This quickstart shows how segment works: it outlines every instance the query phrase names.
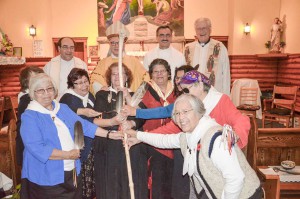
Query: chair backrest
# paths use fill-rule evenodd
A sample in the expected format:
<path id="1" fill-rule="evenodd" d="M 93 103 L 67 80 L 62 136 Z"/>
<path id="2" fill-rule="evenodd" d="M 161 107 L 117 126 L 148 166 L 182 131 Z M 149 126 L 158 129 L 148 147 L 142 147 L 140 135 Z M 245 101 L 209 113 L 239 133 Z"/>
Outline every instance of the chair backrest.
<path id="1" fill-rule="evenodd" d="M 12 119 L 9 123 L 8 127 L 8 131 L 5 133 L 1 132 L 0 135 L 0 152 L 1 150 L 0 157 L 0 170 L 8 176 L 12 178 L 14 183 L 15 187 L 17 183 L 17 175 L 16 154 L 16 144 L 15 140 L 16 136 L 16 121 Z"/>
<path id="2" fill-rule="evenodd" d="M 255 154 L 256 160 L 256 166 L 263 166 L 280 165 L 281 161 L 288 160 L 293 160 L 298 166 L 300 163 L 300 128 L 258 128 L 256 136 L 256 156 Z"/>
<path id="3" fill-rule="evenodd" d="M 241 87 L 240 90 L 240 97 L 239 101 L 240 103 L 238 104 L 242 105 L 244 104 L 253 105 L 257 105 L 258 89 L 259 88 L 251 88 L 245 87 Z"/>
<path id="4" fill-rule="evenodd" d="M 6 96 L 4 98 L 4 108 L 5 112 L 3 120 L 7 123 L 9 123 L 10 120 L 13 119 L 17 121 L 17 118 L 16 111 L 18 107 L 17 97 L 16 99 L 16 97 Z"/>
<path id="5" fill-rule="evenodd" d="M 248 144 L 242 149 L 245 153 L 246 158 L 250 166 L 254 169 L 256 169 L 256 160 L 255 155 L 257 154 L 256 150 L 256 146 L 257 128 L 258 130 L 255 116 L 252 114 L 247 114 L 248 118 L 249 116 L 251 126 L 248 137 Z"/>
<path id="6" fill-rule="evenodd" d="M 274 87 L 272 99 L 272 108 L 278 107 L 282 107 L 290 109 L 293 114 L 294 108 L 295 110 L 295 105 L 297 94 L 298 86 L 284 87 L 274 85 Z"/>
<path id="7" fill-rule="evenodd" d="M 0 131 L 2 128 L 2 126 L 4 114 L 4 98 L 2 97 L 0 97 Z"/>

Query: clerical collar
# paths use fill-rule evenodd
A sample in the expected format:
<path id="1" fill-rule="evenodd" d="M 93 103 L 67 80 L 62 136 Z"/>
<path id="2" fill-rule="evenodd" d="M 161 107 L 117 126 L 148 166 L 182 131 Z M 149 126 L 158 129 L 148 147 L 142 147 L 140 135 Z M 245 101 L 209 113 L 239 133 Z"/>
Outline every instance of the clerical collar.
<path id="1" fill-rule="evenodd" d="M 170 45 L 168 48 L 163 49 L 159 47 L 157 48 L 160 50 L 169 50 L 170 49 Z"/>
<path id="2" fill-rule="evenodd" d="M 68 61 L 61 58 L 61 62 L 64 63 L 68 64 L 72 62 L 74 62 L 74 56 L 72 59 Z"/>
<path id="3" fill-rule="evenodd" d="M 209 40 L 205 43 L 201 43 L 198 39 L 198 43 L 201 44 L 199 45 L 203 47 L 210 42 L 210 37 Z"/>

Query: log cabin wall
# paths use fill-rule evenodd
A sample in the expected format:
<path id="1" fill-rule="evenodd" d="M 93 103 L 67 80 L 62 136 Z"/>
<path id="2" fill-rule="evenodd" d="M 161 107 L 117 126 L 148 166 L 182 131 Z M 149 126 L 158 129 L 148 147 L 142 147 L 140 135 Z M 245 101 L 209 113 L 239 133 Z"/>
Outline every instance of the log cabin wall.
<path id="1" fill-rule="evenodd" d="M 257 79 L 260 87 L 261 91 L 265 91 L 272 90 L 274 85 L 296 86 L 300 86 L 300 54 L 281 54 L 277 55 L 267 54 L 262 55 L 230 55 L 231 79 L 231 84 L 237 79 L 244 78 Z M 297 94 L 296 111 L 300 113 L 300 90 L 298 90 Z"/>
<path id="2" fill-rule="evenodd" d="M 228 58 L 230 58 L 231 76 L 231 85 L 237 79 L 246 78 L 253 79 L 257 79 L 260 87 L 261 91 L 271 90 L 273 89 L 273 85 L 276 84 L 276 80 L 278 69 L 278 60 L 276 59 L 261 59 L 259 58 L 255 55 L 232 55 Z"/>
<path id="3" fill-rule="evenodd" d="M 0 76 L 0 86 L 1 84 L 0 92 L 0 96 L 17 96 L 20 91 L 19 76 L 20 71 L 25 67 L 28 66 L 37 66 L 42 68 L 51 58 L 49 57 L 45 57 L 47 58 L 26 58 L 26 64 L 20 65 L 1 65 L 0 68 L 1 71 Z"/>
<path id="4" fill-rule="evenodd" d="M 300 87 L 300 54 L 290 54 L 288 59 L 287 59 L 280 61 L 278 67 L 277 84 L 287 85 L 291 85 Z M 297 93 L 296 110 L 298 112 L 300 112 L 300 88 Z"/>
<path id="5" fill-rule="evenodd" d="M 42 68 L 51 60 L 51 57 L 45 57 L 41 58 L 26 58 L 26 64 L 20 65 L 1 65 L 0 68 L 0 97 L 3 96 L 17 96 L 20 91 L 19 76 L 20 71 L 25 67 L 32 66 L 36 66 Z M 93 70 L 97 64 L 98 61 L 100 60 L 99 57 L 93 57 L 88 65 L 88 69 L 90 73 Z"/>
<path id="6" fill-rule="evenodd" d="M 229 57 L 230 61 L 231 71 L 231 84 L 235 79 L 246 78 L 256 79 L 258 80 L 261 91 L 272 90 L 274 84 L 293 85 L 300 86 L 300 54 L 290 54 L 285 57 L 284 56 L 279 58 L 261 55 L 232 55 Z M 19 73 L 22 68 L 32 65 L 42 67 L 52 58 L 48 57 L 46 58 L 26 58 L 26 65 L 18 65 L 0 66 L 0 96 L 16 96 L 19 92 L 20 88 L 19 81 Z M 89 73 L 93 70 L 100 58 L 92 58 L 90 63 L 88 65 Z M 300 91 L 298 91 L 297 96 L 296 110 L 300 113 Z"/>

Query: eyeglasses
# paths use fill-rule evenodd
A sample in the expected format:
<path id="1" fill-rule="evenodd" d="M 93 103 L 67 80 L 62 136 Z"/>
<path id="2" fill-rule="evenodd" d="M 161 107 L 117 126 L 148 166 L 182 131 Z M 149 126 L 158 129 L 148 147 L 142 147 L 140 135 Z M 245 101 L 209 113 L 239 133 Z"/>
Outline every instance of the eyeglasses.
<path id="1" fill-rule="evenodd" d="M 119 76 L 119 73 L 112 73 L 111 76 L 114 77 Z M 127 74 L 126 73 L 122 73 L 122 74 L 124 78 Z"/>
<path id="2" fill-rule="evenodd" d="M 113 46 L 118 46 L 119 44 L 119 42 L 115 42 L 113 41 L 109 43 Z"/>
<path id="3" fill-rule="evenodd" d="M 180 84 L 180 86 L 181 88 L 183 93 L 189 93 L 190 91 L 189 92 L 190 89 L 193 85 L 190 86 L 185 88 L 182 88 Z"/>
<path id="4" fill-rule="evenodd" d="M 173 113 L 174 117 L 185 116 L 186 116 L 188 112 L 192 111 L 194 109 L 188 109 L 190 110 L 185 110 L 177 112 L 175 112 Z"/>
<path id="5" fill-rule="evenodd" d="M 40 89 L 33 91 L 36 93 L 40 95 L 47 93 L 45 92 L 50 93 L 54 93 L 54 87 L 50 87 L 45 89 Z"/>
<path id="6" fill-rule="evenodd" d="M 62 48 L 60 49 L 73 51 L 75 50 L 75 47 L 73 46 L 68 46 L 64 45 L 60 47 Z"/>
<path id="7" fill-rule="evenodd" d="M 168 71 L 164 69 L 165 70 L 155 71 L 151 72 L 154 74 L 152 75 L 164 74 Z"/>
<path id="8" fill-rule="evenodd" d="M 199 31 L 205 31 L 209 28 L 207 27 L 197 27 L 196 30 Z"/>
<path id="9" fill-rule="evenodd" d="M 85 84 L 89 84 L 89 81 L 87 80 L 79 82 L 74 82 L 75 85 L 81 86 Z"/>
<path id="10" fill-rule="evenodd" d="M 164 37 L 169 38 L 171 37 L 171 34 L 159 34 L 159 36 L 158 34 L 159 38 L 166 38 Z"/>

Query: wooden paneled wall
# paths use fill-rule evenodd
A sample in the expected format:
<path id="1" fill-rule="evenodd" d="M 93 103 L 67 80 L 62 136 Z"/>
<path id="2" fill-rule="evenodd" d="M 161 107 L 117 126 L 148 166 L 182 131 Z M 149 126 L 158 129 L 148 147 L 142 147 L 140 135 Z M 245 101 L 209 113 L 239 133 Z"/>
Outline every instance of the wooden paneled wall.
<path id="1" fill-rule="evenodd" d="M 267 54 L 263 55 L 234 55 L 230 56 L 231 72 L 231 81 L 242 78 L 246 78 L 257 79 L 260 87 L 261 91 L 273 90 L 274 84 L 278 85 L 293 86 L 300 86 L 300 54 Z M 296 110 L 300 113 L 300 90 L 298 90 L 297 95 Z"/>
<path id="2" fill-rule="evenodd" d="M 1 89 L 0 96 L 15 96 L 20 92 L 19 75 L 20 72 L 24 67 L 29 66 L 37 66 L 42 68 L 51 58 L 49 57 L 45 57 L 47 58 L 26 58 L 26 64 L 22 65 L 1 65 L 0 68 L 1 73 L 0 74 L 0 79 Z"/>
<path id="3" fill-rule="evenodd" d="M 273 89 L 273 85 L 276 84 L 276 81 L 278 69 L 278 63 L 277 59 L 260 59 L 255 55 L 237 55 L 235 56 L 230 56 L 231 74 L 231 82 L 233 83 L 236 79 L 247 78 L 253 79 L 257 79 L 260 87 L 261 91 L 271 90 Z"/>
<path id="4" fill-rule="evenodd" d="M 289 85 L 294 85 L 300 87 L 300 54 L 291 54 L 293 55 L 289 55 L 289 59 L 283 60 L 279 63 L 278 69 L 277 82 L 278 84 Z M 300 88 L 297 93 L 296 109 L 298 113 L 299 111 L 300 113 Z"/>
<path id="5" fill-rule="evenodd" d="M 267 54 L 263 55 L 230 55 L 231 75 L 231 82 L 237 79 L 244 78 L 249 78 L 258 80 L 261 91 L 272 90 L 274 84 L 281 85 L 293 85 L 300 86 L 300 54 L 280 54 L 278 55 Z M 0 96 L 14 96 L 18 93 L 20 88 L 19 83 L 19 73 L 22 68 L 28 66 L 33 65 L 42 67 L 52 58 L 46 57 L 48 58 L 26 58 L 26 64 L 24 65 L 15 66 L 11 65 L 7 66 L 0 66 Z M 88 64 L 88 68 L 90 72 L 93 70 L 100 58 L 92 58 L 90 63 Z M 296 110 L 300 113 L 300 91 L 298 91 Z"/>
<path id="6" fill-rule="evenodd" d="M 22 65 L 1 65 L 0 68 L 0 96 L 15 96 L 20 92 L 19 75 L 20 71 L 25 67 L 30 66 L 36 66 L 42 68 L 46 65 L 46 63 L 50 61 L 52 59 L 49 57 L 46 57 L 42 58 L 26 58 L 26 64 Z M 96 66 L 99 59 L 98 57 L 94 57 L 92 58 L 91 59 L 91 63 L 88 64 L 88 69 L 90 73 L 95 67 Z"/>

